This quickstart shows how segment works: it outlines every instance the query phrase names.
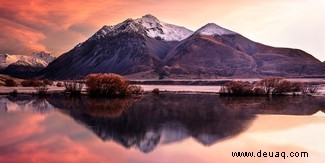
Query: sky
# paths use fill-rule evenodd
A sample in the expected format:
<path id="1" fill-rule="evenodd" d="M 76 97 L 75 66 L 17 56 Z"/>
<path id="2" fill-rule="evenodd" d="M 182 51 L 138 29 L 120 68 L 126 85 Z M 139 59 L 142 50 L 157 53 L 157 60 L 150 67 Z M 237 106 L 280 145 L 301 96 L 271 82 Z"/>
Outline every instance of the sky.
<path id="1" fill-rule="evenodd" d="M 301 49 L 311 54 L 320 60 L 325 62 L 325 10 L 325 0 L 230 0 L 158 0 L 61 0 L 52 1 L 46 0 L 0 0 L 0 53 L 19 54 L 29 55 L 33 52 L 40 51 L 46 51 L 58 56 L 68 51 L 79 43 L 84 41 L 98 30 L 105 25 L 114 25 L 123 21 L 128 18 L 138 18 L 147 14 L 152 14 L 162 21 L 173 24 L 184 26 L 194 31 L 208 23 L 214 23 L 243 35 L 254 41 L 273 46 L 280 47 L 288 47 Z"/>

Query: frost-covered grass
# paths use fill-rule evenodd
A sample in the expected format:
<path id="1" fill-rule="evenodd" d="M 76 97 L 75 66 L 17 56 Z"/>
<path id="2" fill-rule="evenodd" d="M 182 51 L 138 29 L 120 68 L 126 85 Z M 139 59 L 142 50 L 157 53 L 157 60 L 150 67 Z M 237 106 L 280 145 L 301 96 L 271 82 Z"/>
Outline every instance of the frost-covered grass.
<path id="1" fill-rule="evenodd" d="M 140 85 L 144 90 L 145 91 L 151 91 L 155 88 L 157 88 L 161 91 L 185 92 L 211 92 L 216 93 L 220 91 L 221 86 L 202 86 L 184 85 Z"/>
<path id="2" fill-rule="evenodd" d="M 13 91 L 13 90 L 17 90 L 19 94 L 20 93 L 35 93 L 36 91 L 34 87 L 10 87 L 0 86 L 0 93 L 9 93 Z M 64 91 L 65 88 L 64 87 L 48 86 L 49 89 L 47 90 L 50 92 L 60 92 Z"/>
<path id="3" fill-rule="evenodd" d="M 158 88 L 161 91 L 182 92 L 197 92 L 216 93 L 220 91 L 221 86 L 208 86 L 188 85 L 140 85 L 144 90 L 146 92 L 151 92 L 154 88 Z M 0 86 L 0 93 L 9 93 L 16 89 L 19 93 L 32 93 L 36 90 L 32 87 L 8 87 Z M 286 79 L 290 81 L 301 82 L 324 83 L 325 83 L 325 79 L 309 79 L 305 78 L 307 79 Z M 50 86 L 48 86 L 48 91 L 51 92 L 62 92 L 66 89 L 64 87 Z M 325 84 L 321 84 L 318 91 L 318 94 L 323 95 L 325 95 Z M 239 80 L 253 82 L 261 80 L 259 79 L 228 79 L 231 80 Z M 224 79 L 215 79 L 218 80 L 226 80 Z M 54 86 L 56 83 L 55 81 Z M 85 88 L 82 89 L 85 90 Z"/>
<path id="4" fill-rule="evenodd" d="M 146 92 L 151 92 L 154 88 L 158 88 L 161 91 L 184 92 L 211 92 L 215 93 L 219 92 L 220 86 L 199 86 L 179 85 L 140 85 L 144 90 Z M 16 89 L 19 93 L 31 93 L 35 92 L 35 91 L 34 87 L 8 87 L 0 86 L 0 93 L 9 93 Z M 63 87 L 49 86 L 48 89 L 49 92 L 62 92 L 66 89 Z"/>

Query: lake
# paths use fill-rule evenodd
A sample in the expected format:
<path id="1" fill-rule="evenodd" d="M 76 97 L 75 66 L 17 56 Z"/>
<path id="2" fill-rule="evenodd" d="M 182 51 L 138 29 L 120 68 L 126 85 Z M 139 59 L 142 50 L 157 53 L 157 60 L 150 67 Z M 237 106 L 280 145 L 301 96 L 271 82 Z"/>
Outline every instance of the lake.
<path id="1" fill-rule="evenodd" d="M 168 93 L 157 95 L 147 95 L 129 98 L 105 99 L 93 99 L 85 96 L 78 98 L 69 98 L 59 94 L 53 94 L 46 98 L 39 98 L 27 95 L 11 96 L 0 96 L 0 162 L 156 162 L 276 162 L 323 162 L 325 158 L 325 97 L 286 96 L 280 97 L 220 97 L 214 94 L 173 94 Z M 234 152 L 254 152 L 254 157 L 236 157 Z"/>

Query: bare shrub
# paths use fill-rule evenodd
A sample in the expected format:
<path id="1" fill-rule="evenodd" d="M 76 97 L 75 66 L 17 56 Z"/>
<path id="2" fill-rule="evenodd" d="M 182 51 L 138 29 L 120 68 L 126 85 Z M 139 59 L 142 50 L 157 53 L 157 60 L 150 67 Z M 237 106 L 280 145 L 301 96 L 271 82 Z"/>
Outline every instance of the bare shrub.
<path id="1" fill-rule="evenodd" d="M 291 82 L 285 80 L 281 80 L 273 89 L 271 93 L 274 95 L 280 95 L 287 92 L 291 92 Z"/>
<path id="2" fill-rule="evenodd" d="M 43 85 L 35 87 L 34 88 L 36 92 L 36 95 L 41 96 L 49 95 L 48 94 L 48 89 L 47 85 L 43 84 Z"/>
<path id="3" fill-rule="evenodd" d="M 274 91 L 283 80 L 283 78 L 272 77 L 263 79 L 259 82 L 258 81 L 258 86 L 260 86 L 266 93 L 267 94 L 274 94 Z"/>
<path id="4" fill-rule="evenodd" d="M 53 85 L 53 81 L 46 79 L 44 79 L 43 82 L 45 85 L 52 86 Z"/>
<path id="5" fill-rule="evenodd" d="M 160 91 L 158 88 L 154 88 L 152 91 L 152 93 L 157 95 L 158 93 L 159 95 Z"/>
<path id="6" fill-rule="evenodd" d="M 5 86 L 10 87 L 14 87 L 18 86 L 17 82 L 12 79 L 6 79 L 5 82 Z"/>
<path id="7" fill-rule="evenodd" d="M 266 93 L 267 94 L 278 95 L 282 95 L 283 93 L 292 92 L 298 92 L 303 90 L 304 85 L 303 83 L 295 82 L 291 82 L 286 80 L 282 78 L 266 78 L 257 83 L 257 85 L 263 89 Z"/>
<path id="8" fill-rule="evenodd" d="M 135 85 L 129 85 L 127 89 L 127 92 L 130 94 L 143 94 L 144 92 L 143 88 L 141 86 Z"/>
<path id="9" fill-rule="evenodd" d="M 254 93 L 252 94 L 257 95 L 266 95 L 266 94 L 265 90 L 259 87 L 256 87 L 253 89 Z"/>
<path id="10" fill-rule="evenodd" d="M 39 87 L 43 85 L 44 84 L 41 80 L 33 79 L 27 79 L 29 80 L 25 80 L 21 82 L 21 85 L 24 87 Z"/>
<path id="11" fill-rule="evenodd" d="M 306 94 L 309 93 L 317 93 L 317 92 L 319 88 L 319 86 L 317 85 L 306 85 L 303 89 L 302 93 Z"/>
<path id="12" fill-rule="evenodd" d="M 302 91 L 304 87 L 303 83 L 296 82 L 292 82 L 285 80 L 282 78 L 277 78 L 271 77 L 273 78 L 267 78 L 263 79 L 259 82 L 252 84 L 246 82 L 238 81 L 232 81 L 225 84 L 225 85 L 221 87 L 220 92 L 221 95 L 240 95 L 238 96 L 254 95 L 258 96 L 263 95 L 281 95 L 288 92 L 297 92 Z"/>
<path id="13" fill-rule="evenodd" d="M 81 95 L 81 92 L 84 85 L 83 83 L 79 82 L 76 80 L 66 80 L 68 81 L 64 81 L 65 93 L 67 93 L 72 96 L 76 96 Z"/>
<path id="14" fill-rule="evenodd" d="M 220 93 L 223 94 L 240 95 L 240 96 L 249 95 L 254 95 L 254 85 L 252 85 L 252 84 L 240 81 L 232 81 L 227 83 L 221 88 Z"/>
<path id="15" fill-rule="evenodd" d="M 302 92 L 305 86 L 303 83 L 299 82 L 292 82 L 291 85 L 291 91 L 294 92 Z"/>
<path id="16" fill-rule="evenodd" d="M 18 94 L 18 93 L 17 89 L 14 89 L 13 91 L 9 93 L 11 96 L 17 96 Z"/>
<path id="17" fill-rule="evenodd" d="M 98 97 L 105 96 L 123 96 L 127 94 L 127 89 L 129 86 L 129 82 L 121 76 L 116 74 L 108 73 L 110 74 L 92 74 L 87 76 L 86 79 L 87 91 L 90 96 L 100 96 Z"/>
<path id="18" fill-rule="evenodd" d="M 64 86 L 62 82 L 59 82 L 55 85 L 58 87 L 63 87 Z"/>
<path id="19" fill-rule="evenodd" d="M 309 88 L 308 89 L 309 93 L 316 93 L 318 91 L 319 87 L 316 85 L 311 85 L 307 87 Z"/>

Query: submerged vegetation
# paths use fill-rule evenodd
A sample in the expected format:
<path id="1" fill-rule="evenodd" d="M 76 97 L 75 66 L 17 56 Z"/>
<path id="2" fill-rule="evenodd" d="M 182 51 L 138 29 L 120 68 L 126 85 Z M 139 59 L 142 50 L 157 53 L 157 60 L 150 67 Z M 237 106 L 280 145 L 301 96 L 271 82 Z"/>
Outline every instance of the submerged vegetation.
<path id="1" fill-rule="evenodd" d="M 248 82 L 238 81 L 232 81 L 227 83 L 223 86 L 221 87 L 220 91 L 220 95 L 224 95 L 245 96 L 253 96 L 274 95 L 283 95 L 287 93 L 291 93 L 298 94 L 299 92 L 304 94 L 311 93 L 316 93 L 318 88 L 317 86 L 313 85 L 305 85 L 304 83 L 296 82 L 292 82 L 288 81 L 283 78 L 280 78 L 273 77 L 269 78 L 265 78 L 258 82 L 253 84 Z"/>

